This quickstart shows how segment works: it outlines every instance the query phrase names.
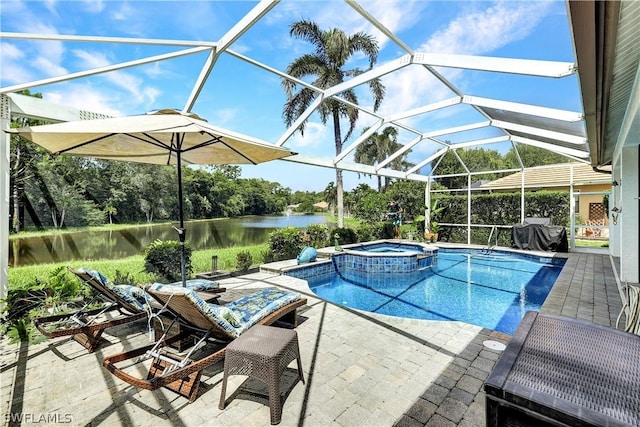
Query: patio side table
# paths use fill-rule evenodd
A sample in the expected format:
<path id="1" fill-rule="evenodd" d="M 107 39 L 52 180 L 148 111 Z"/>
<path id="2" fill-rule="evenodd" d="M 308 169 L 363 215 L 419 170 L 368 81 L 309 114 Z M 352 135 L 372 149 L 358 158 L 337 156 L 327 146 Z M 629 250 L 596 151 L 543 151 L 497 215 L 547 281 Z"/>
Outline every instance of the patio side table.
<path id="1" fill-rule="evenodd" d="M 503 354 L 485 382 L 487 426 L 640 426 L 640 336 L 577 319 L 527 312 Z"/>
<path id="2" fill-rule="evenodd" d="M 219 409 L 224 409 L 226 401 L 226 388 L 229 375 L 245 375 L 259 380 L 267 385 L 269 394 L 270 420 L 272 425 L 280 423 L 282 408 L 280 393 L 280 381 L 282 373 L 293 360 L 297 360 L 298 379 L 304 384 L 304 379 L 299 351 L 297 333 L 293 330 L 269 326 L 255 325 L 227 346 L 225 354 L 224 372 Z"/>

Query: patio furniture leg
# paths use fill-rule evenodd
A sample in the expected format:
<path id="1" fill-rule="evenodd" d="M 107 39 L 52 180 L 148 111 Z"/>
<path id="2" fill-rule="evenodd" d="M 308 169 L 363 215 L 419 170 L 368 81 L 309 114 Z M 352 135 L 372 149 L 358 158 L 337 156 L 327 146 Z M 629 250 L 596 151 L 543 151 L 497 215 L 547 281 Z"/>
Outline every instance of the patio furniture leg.
<path id="1" fill-rule="evenodd" d="M 87 349 L 89 353 L 93 353 L 96 349 L 100 343 L 102 334 L 105 329 L 101 329 L 90 332 L 83 332 L 72 336 L 74 340 L 82 345 Z"/>
<path id="2" fill-rule="evenodd" d="M 226 393 L 227 383 L 228 377 L 227 368 L 225 367 L 223 378 L 221 394 L 219 405 L 219 410 L 224 410 L 226 402 Z"/>
<path id="3" fill-rule="evenodd" d="M 271 425 L 279 424 L 281 420 L 282 408 L 280 394 L 280 367 L 273 363 L 269 363 L 269 376 L 268 387 L 269 395 L 270 417 Z"/>

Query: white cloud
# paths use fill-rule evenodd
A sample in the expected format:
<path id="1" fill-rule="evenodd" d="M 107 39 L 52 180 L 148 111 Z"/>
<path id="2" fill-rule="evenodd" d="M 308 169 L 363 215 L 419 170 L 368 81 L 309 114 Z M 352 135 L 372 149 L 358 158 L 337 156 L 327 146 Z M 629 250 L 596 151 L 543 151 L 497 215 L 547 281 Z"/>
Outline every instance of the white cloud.
<path id="1" fill-rule="evenodd" d="M 435 53 L 447 53 L 483 55 L 526 37 L 550 10 L 550 2 L 498 2 L 482 10 L 475 8 L 465 8 L 460 15 L 434 34 L 417 48 L 416 52 Z M 404 111 L 453 96 L 452 92 L 420 66 L 410 66 L 383 80 L 387 91 L 381 111 L 398 111 L 398 105 L 402 106 Z M 453 69 L 440 70 L 444 77 L 453 82 L 459 87 L 464 86 L 464 82 L 460 80 L 464 74 L 459 70 Z"/>
<path id="2" fill-rule="evenodd" d="M 122 2 L 117 4 L 118 7 L 110 12 L 110 18 L 116 21 L 127 22 L 131 22 L 131 18 L 135 16 L 135 12 L 131 6 L 128 2 Z"/>
<path id="3" fill-rule="evenodd" d="M 289 138 L 285 144 L 288 147 L 292 149 L 301 148 L 317 147 L 324 146 L 335 147 L 333 140 L 333 125 L 325 125 L 321 123 L 308 121 L 305 125 L 304 132 L 304 136 L 297 132 Z M 335 148 L 331 152 L 335 156 Z"/>
<path id="4" fill-rule="evenodd" d="M 211 113 L 211 117 L 203 117 L 211 123 L 221 127 L 227 127 L 238 115 L 238 110 L 235 108 L 227 108 L 225 109 L 217 109 Z"/>
<path id="5" fill-rule="evenodd" d="M 393 33 L 397 33 L 412 27 L 422 15 L 423 10 L 427 7 L 429 3 L 424 1 L 366 1 L 360 3 L 363 8 L 373 16 L 377 18 L 385 27 Z M 357 31 L 362 31 L 368 34 L 374 35 L 379 42 L 382 48 L 388 41 L 384 35 L 367 22 L 366 24 L 361 24 Z M 358 20 L 362 19 L 358 17 Z"/>
<path id="6" fill-rule="evenodd" d="M 0 68 L 0 81 L 3 86 L 18 84 L 34 80 L 31 70 L 25 67 L 18 63 L 2 60 L 3 64 Z"/>
<path id="7" fill-rule="evenodd" d="M 68 73 L 67 69 L 63 67 L 58 63 L 53 61 L 48 58 L 40 56 L 40 57 L 35 58 L 35 60 L 32 64 L 34 67 L 44 74 L 48 76 L 60 76 L 64 75 Z"/>
<path id="8" fill-rule="evenodd" d="M 110 64 L 110 62 L 104 53 L 84 50 L 80 49 L 74 49 L 72 52 L 76 57 L 82 61 L 83 67 L 86 66 L 86 68 L 97 68 L 106 66 Z"/>
<path id="9" fill-rule="evenodd" d="M 85 10 L 92 13 L 99 13 L 103 11 L 105 6 L 104 2 L 101 0 L 86 0 L 82 2 L 85 6 Z"/>
<path id="10" fill-rule="evenodd" d="M 121 105 L 124 103 L 118 103 L 108 91 L 97 90 L 89 84 L 65 84 L 53 91 L 47 91 L 43 93 L 44 99 L 51 102 L 76 108 L 87 111 L 105 114 L 111 116 L 121 116 L 129 114 L 112 106 L 114 105 Z"/>
<path id="11" fill-rule="evenodd" d="M 166 69 L 166 64 L 162 64 L 160 61 L 140 67 L 143 73 L 151 78 L 157 78 L 168 74 Z"/>
<path id="12" fill-rule="evenodd" d="M 410 27 L 415 24 L 416 20 L 420 15 L 420 11 L 428 6 L 428 2 L 420 1 L 365 1 L 360 3 L 362 8 L 374 16 L 388 29 L 392 32 L 397 32 Z M 346 10 L 345 13 L 336 13 L 334 2 L 326 2 L 322 11 L 314 18 L 314 22 L 318 23 L 322 29 L 334 28 L 335 27 L 340 28 L 348 34 L 352 34 L 358 32 L 363 32 L 374 36 L 378 41 L 382 47 L 388 40 L 381 32 L 349 6 L 345 5 Z"/>
<path id="13" fill-rule="evenodd" d="M 131 96 L 133 101 L 140 104 L 152 105 L 157 97 L 161 92 L 160 90 L 151 86 L 145 86 L 143 79 L 127 71 L 113 71 L 99 75 L 114 85 L 125 90 Z M 110 62 L 105 53 L 77 49 L 73 51 L 75 56 L 83 62 L 83 69 L 91 69 L 103 67 L 109 65 Z"/>
<path id="14" fill-rule="evenodd" d="M 19 60 L 25 57 L 24 52 L 23 52 L 17 47 L 13 43 L 3 42 L 0 45 L 0 52 L 1 58 L 3 62 L 7 60 Z"/>
<path id="15" fill-rule="evenodd" d="M 425 43 L 417 51 L 435 53 L 484 54 L 526 37 L 550 10 L 551 2 L 538 1 L 532 2 L 515 2 L 498 2 L 484 10 L 476 11 L 461 15 L 449 23 L 447 27 L 437 32 Z"/>

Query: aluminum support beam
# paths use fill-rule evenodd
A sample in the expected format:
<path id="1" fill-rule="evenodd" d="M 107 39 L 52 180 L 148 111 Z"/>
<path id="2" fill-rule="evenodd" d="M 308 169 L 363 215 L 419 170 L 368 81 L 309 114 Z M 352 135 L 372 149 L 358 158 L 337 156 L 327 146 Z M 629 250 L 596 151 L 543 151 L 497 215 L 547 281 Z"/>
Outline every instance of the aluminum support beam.
<path id="1" fill-rule="evenodd" d="M 111 65 L 59 76 L 6 87 L 0 88 L 0 94 L 15 92 L 34 87 L 52 84 L 105 73 L 122 69 L 165 60 L 204 52 L 212 49 L 208 47 L 198 47 L 145 58 Z"/>
<path id="2" fill-rule="evenodd" d="M 541 77 L 559 78 L 574 74 L 576 70 L 575 63 L 505 58 L 495 57 L 488 57 L 465 55 L 421 53 L 415 53 L 413 57 L 413 63 L 433 66 L 494 72 L 512 74 L 518 74 Z"/>
<path id="3" fill-rule="evenodd" d="M 546 138 L 553 139 L 575 145 L 585 145 L 587 142 L 586 137 L 577 136 L 569 134 L 536 127 L 527 126 L 498 120 L 492 120 L 491 125 L 498 128 L 520 132 Z"/>
<path id="4" fill-rule="evenodd" d="M 569 122 L 576 122 L 583 119 L 582 114 L 570 111 L 531 105 L 485 98 L 470 96 L 464 96 L 462 102 L 463 103 L 480 107 L 484 107 L 503 110 L 525 114 L 551 119 L 559 120 Z"/>
<path id="5" fill-rule="evenodd" d="M 531 139 L 514 136 L 512 136 L 510 140 L 520 143 L 537 147 L 545 149 L 556 153 L 568 155 L 583 158 L 587 158 L 589 155 L 588 151 L 583 151 L 581 150 L 568 148 Z"/>

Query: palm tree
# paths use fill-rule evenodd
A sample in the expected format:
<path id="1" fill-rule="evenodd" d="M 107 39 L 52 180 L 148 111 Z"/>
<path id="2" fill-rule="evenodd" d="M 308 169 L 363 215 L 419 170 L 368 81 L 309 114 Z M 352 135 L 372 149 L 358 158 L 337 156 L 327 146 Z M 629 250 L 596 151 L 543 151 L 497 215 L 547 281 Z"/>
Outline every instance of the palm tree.
<path id="1" fill-rule="evenodd" d="M 370 136 L 356 148 L 353 159 L 357 162 L 369 165 L 375 165 L 380 163 L 403 146 L 397 142 L 398 129 L 389 125 L 380 134 L 376 132 Z M 406 159 L 411 150 L 393 160 L 390 165 L 393 169 L 400 170 L 406 170 L 409 164 Z M 382 177 L 377 175 L 378 185 L 378 191 L 382 192 Z M 384 189 L 388 189 L 390 177 L 385 177 Z M 364 128 L 363 133 L 369 129 Z"/>
<path id="2" fill-rule="evenodd" d="M 337 194 L 336 188 L 334 183 L 330 182 L 324 190 L 323 192 L 325 201 L 331 206 L 331 210 L 333 211 L 333 207 L 335 207 L 336 206 Z"/>
<path id="3" fill-rule="evenodd" d="M 314 76 L 312 85 L 322 89 L 326 89 L 341 83 L 347 78 L 356 76 L 365 71 L 356 68 L 352 69 L 344 69 L 347 62 L 356 53 L 361 52 L 368 58 L 370 70 L 376 62 L 379 46 L 373 37 L 361 32 L 351 35 L 345 34 L 342 30 L 335 28 L 323 32 L 314 22 L 303 20 L 290 25 L 290 35 L 312 43 L 315 47 L 314 52 L 295 59 L 287 68 L 286 73 L 297 79 Z M 355 128 L 359 113 L 358 109 L 331 97 L 323 100 L 318 110 L 322 122 L 326 124 L 329 118 L 333 119 L 336 155 L 340 154 L 344 143 L 351 135 Z M 299 88 L 294 81 L 283 78 L 282 84 L 288 98 L 283 109 L 283 117 L 287 126 L 291 126 L 307 109 L 318 96 L 318 92 L 306 87 Z M 336 168 L 336 179 L 338 218 L 338 226 L 343 227 L 344 223 L 342 170 Z M 378 109 L 384 95 L 384 88 L 379 79 L 372 79 L 367 83 L 374 98 L 374 110 Z M 359 104 L 354 89 L 348 89 L 341 93 L 340 97 L 354 105 Z M 349 128 L 343 140 L 340 125 L 340 118 L 346 118 L 349 123 Z M 304 135 L 305 121 L 297 129 Z"/>

